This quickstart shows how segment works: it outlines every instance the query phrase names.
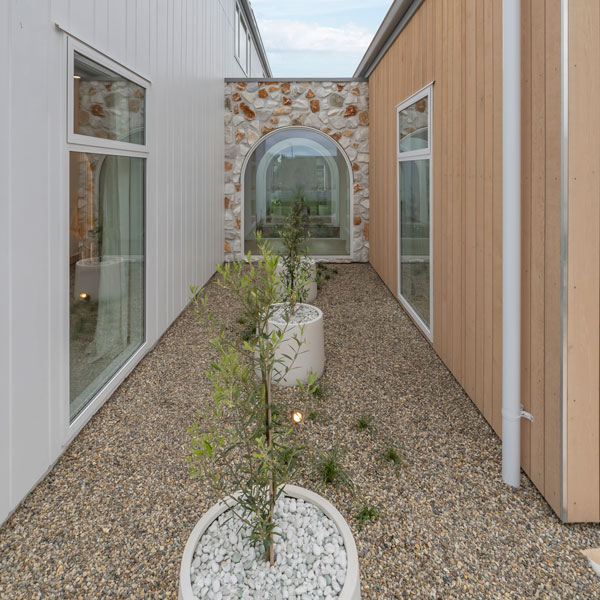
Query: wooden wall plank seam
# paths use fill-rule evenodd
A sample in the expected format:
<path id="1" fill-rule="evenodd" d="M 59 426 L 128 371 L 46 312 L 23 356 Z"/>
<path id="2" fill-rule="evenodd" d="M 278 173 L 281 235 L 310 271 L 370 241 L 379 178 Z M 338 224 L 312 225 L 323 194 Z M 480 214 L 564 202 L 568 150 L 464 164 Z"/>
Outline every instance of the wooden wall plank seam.
<path id="1" fill-rule="evenodd" d="M 600 467 L 598 451 L 600 444 L 600 394 L 599 383 L 600 345 L 600 317 L 598 308 L 600 304 L 600 206 L 598 199 L 600 192 L 600 172 L 598 162 L 600 154 L 600 137 L 588 133 L 600 129 L 600 118 L 597 99 L 600 95 L 600 82 L 597 72 L 600 55 L 600 6 L 597 2 L 569 1 L 569 110 L 568 171 L 568 368 L 567 427 L 568 519 L 578 521 L 596 521 L 600 519 Z"/>

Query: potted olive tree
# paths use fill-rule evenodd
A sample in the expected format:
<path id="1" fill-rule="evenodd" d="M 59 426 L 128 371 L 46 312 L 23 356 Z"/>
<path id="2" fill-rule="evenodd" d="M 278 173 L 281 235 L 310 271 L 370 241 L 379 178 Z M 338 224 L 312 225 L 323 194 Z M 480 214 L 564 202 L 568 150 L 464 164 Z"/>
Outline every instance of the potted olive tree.
<path id="1" fill-rule="evenodd" d="M 279 236 L 284 248 L 278 267 L 282 282 L 284 294 L 287 287 L 295 291 L 297 281 L 306 280 L 307 284 L 304 289 L 296 292 L 303 294 L 299 301 L 311 303 L 317 298 L 317 283 L 315 262 L 308 255 L 308 246 L 310 218 L 308 207 L 302 200 L 297 200 L 292 206 L 289 214 L 285 219 L 282 226 L 279 230 Z"/>
<path id="2" fill-rule="evenodd" d="M 281 277 L 282 300 L 269 322 L 270 329 L 281 329 L 285 326 L 288 332 L 277 355 L 280 366 L 276 367 L 279 384 L 289 386 L 299 382 L 306 383 L 311 373 L 320 378 L 324 370 L 325 363 L 323 314 L 320 309 L 310 304 L 317 296 L 316 265 L 308 256 L 306 242 L 308 238 L 309 213 L 304 202 L 296 202 L 278 233 L 287 252 L 280 259 L 279 273 Z M 290 357 L 295 345 L 294 336 L 302 340 L 303 350 L 295 359 L 292 367 Z M 283 312 L 288 316 L 283 319 Z"/>
<path id="3" fill-rule="evenodd" d="M 180 600 L 229 597 L 236 598 L 306 597 L 360 600 L 360 581 L 356 545 L 346 522 L 334 506 L 317 494 L 291 484 L 299 448 L 294 441 L 293 424 L 302 422 L 302 405 L 291 411 L 275 401 L 273 382 L 278 382 L 275 367 L 279 362 L 278 355 L 288 328 L 270 330 L 269 322 L 277 306 L 279 281 L 276 272 L 278 258 L 259 240 L 261 259 L 247 267 L 240 263 L 219 267 L 220 284 L 230 291 L 243 304 L 246 317 L 256 324 L 256 335 L 243 343 L 229 338 L 225 327 L 220 327 L 208 309 L 206 298 L 195 288 L 191 288 L 197 314 L 215 325 L 217 333 L 212 342 L 218 356 L 208 373 L 214 388 L 212 407 L 190 429 L 191 445 L 188 457 L 190 475 L 206 481 L 221 500 L 199 520 L 186 544 L 180 572 L 179 595 Z M 295 357 L 301 352 L 302 341 L 296 337 Z M 298 388 L 298 400 L 304 389 Z M 307 384 L 314 385 L 314 375 Z"/>

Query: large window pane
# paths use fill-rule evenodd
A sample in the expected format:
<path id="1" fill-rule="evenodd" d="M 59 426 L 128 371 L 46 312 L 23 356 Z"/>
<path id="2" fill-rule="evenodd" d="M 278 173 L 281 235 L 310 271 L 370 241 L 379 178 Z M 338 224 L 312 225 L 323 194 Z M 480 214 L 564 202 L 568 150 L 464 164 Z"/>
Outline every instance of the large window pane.
<path id="1" fill-rule="evenodd" d="M 70 414 L 73 419 L 144 341 L 144 159 L 100 154 L 70 152 L 70 225 Z"/>
<path id="2" fill-rule="evenodd" d="M 111 70 L 76 52 L 74 56 L 74 133 L 103 139 L 140 144 L 145 144 L 145 89 Z"/>
<path id="3" fill-rule="evenodd" d="M 428 97 L 424 97 L 398 112 L 399 140 L 399 152 L 404 152 L 427 149 L 429 145 L 428 116 L 429 105 L 428 104 Z"/>
<path id="4" fill-rule="evenodd" d="M 401 236 L 400 240 L 401 280 L 400 290 L 401 294 L 427 326 L 430 326 L 430 192 L 430 159 L 422 160 L 403 161 L 399 163 L 400 207 L 401 212 L 400 219 Z"/>
<path id="5" fill-rule="evenodd" d="M 259 230 L 264 238 L 269 238 L 275 247 L 279 247 L 278 240 L 280 230 L 293 205 L 297 203 L 303 204 L 310 218 L 310 253 L 316 255 L 346 255 L 350 253 L 350 179 L 346 161 L 336 144 L 327 136 L 316 131 L 302 128 L 292 128 L 277 132 L 265 138 L 252 154 L 246 167 L 244 183 L 244 217 L 245 251 L 257 252 L 256 234 Z"/>

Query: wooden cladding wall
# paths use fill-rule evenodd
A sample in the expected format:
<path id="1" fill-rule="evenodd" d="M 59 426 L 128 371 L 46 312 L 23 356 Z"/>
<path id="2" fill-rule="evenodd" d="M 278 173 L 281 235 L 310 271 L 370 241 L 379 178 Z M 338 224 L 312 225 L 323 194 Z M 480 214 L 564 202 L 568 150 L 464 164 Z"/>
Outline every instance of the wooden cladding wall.
<path id="1" fill-rule="evenodd" d="M 502 275 L 502 5 L 494 0 L 425 0 L 370 77 L 370 146 L 371 150 L 370 261 L 390 289 L 397 294 L 397 197 L 396 106 L 433 80 L 433 164 L 434 348 L 497 433 L 501 435 Z M 527 0 L 522 3 L 523 58 L 523 403 L 535 416 L 535 423 L 523 422 L 522 466 L 556 511 L 560 511 L 560 353 L 559 303 L 560 227 L 560 0 Z"/>
<path id="2" fill-rule="evenodd" d="M 598 3 L 585 0 L 570 0 L 569 5 L 569 47 L 568 70 L 569 81 L 568 204 L 568 314 L 567 489 L 566 507 L 568 521 L 600 521 L 600 385 L 599 378 L 600 356 L 600 151 L 600 109 L 597 102 L 600 92 L 600 9 Z"/>

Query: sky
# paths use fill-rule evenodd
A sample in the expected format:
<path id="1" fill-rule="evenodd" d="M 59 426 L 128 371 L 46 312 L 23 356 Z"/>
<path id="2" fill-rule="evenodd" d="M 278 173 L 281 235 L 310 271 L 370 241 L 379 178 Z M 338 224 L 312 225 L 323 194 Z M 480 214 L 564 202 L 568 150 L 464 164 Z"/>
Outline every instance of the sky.
<path id="1" fill-rule="evenodd" d="M 255 14 L 271 68 L 274 77 L 322 77 L 326 78 L 351 77 L 393 1 L 391 0 L 283 0 L 251 0 L 251 5 Z"/>

